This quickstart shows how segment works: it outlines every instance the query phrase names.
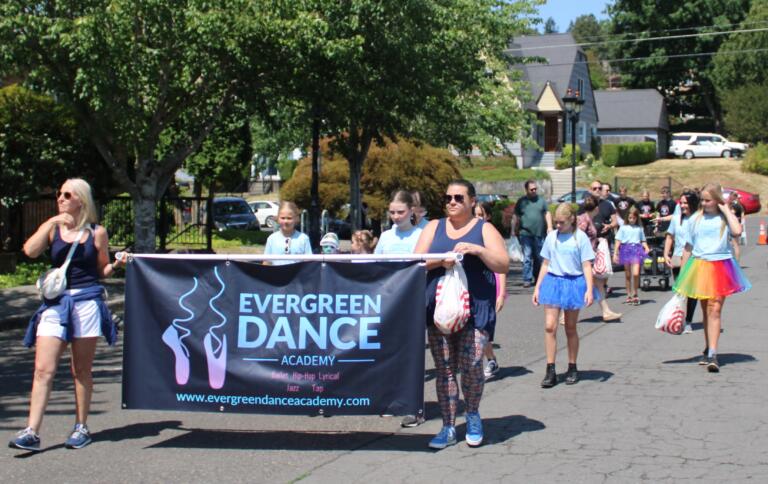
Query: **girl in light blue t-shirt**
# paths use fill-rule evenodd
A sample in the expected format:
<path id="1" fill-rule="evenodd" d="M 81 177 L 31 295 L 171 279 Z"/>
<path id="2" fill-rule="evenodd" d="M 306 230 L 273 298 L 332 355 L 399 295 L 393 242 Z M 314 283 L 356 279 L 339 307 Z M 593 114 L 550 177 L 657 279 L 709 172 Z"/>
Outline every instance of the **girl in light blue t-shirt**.
<path id="1" fill-rule="evenodd" d="M 704 333 L 706 346 L 700 364 L 705 364 L 710 372 L 719 372 L 719 363 L 717 359 L 717 350 L 721 327 L 721 311 L 726 297 L 750 289 L 751 285 L 732 256 L 729 245 L 729 236 L 740 237 L 742 227 L 723 199 L 721 187 L 716 184 L 707 184 L 701 189 L 700 202 L 701 209 L 690 218 L 685 237 L 685 246 L 682 257 L 682 269 L 673 287 L 674 291 L 682 295 L 700 300 L 702 305 Z"/>
<path id="2" fill-rule="evenodd" d="M 590 305 L 599 298 L 598 294 L 592 283 L 592 262 L 595 256 L 590 241 L 586 234 L 576 227 L 576 218 L 569 203 L 562 203 L 557 207 L 554 217 L 556 228 L 547 235 L 541 253 L 543 261 L 537 280 L 533 295 L 533 305 L 545 305 L 545 350 L 547 362 L 545 377 L 540 386 L 550 388 L 556 384 L 555 360 L 557 347 L 556 336 L 559 312 L 563 309 L 569 361 L 565 384 L 576 384 L 579 378 L 576 363 L 579 346 L 579 340 L 576 326 L 580 309 Z"/>
<path id="3" fill-rule="evenodd" d="M 640 278 L 640 267 L 649 251 L 644 232 L 640 222 L 640 211 L 635 207 L 631 207 L 628 212 L 626 223 L 620 227 L 616 235 L 613 259 L 615 263 L 624 265 L 626 296 L 625 304 L 640 305 L 638 293 Z"/>
<path id="4" fill-rule="evenodd" d="M 686 241 L 686 236 L 688 229 L 688 225 L 691 219 L 691 215 L 697 212 L 699 205 L 699 199 L 697 194 L 692 191 L 685 191 L 680 197 L 666 233 L 664 248 L 664 256 L 666 264 L 671 270 L 675 281 L 678 279 L 681 267 L 681 260 Z M 688 334 L 693 333 L 692 320 L 697 303 L 697 299 L 691 298 L 687 298 L 687 306 L 686 311 L 684 333 Z"/>
<path id="5" fill-rule="evenodd" d="M 388 213 L 393 225 L 390 229 L 382 233 L 373 253 L 377 254 L 412 254 L 420 236 L 422 229 L 417 227 L 412 224 L 413 209 L 413 199 L 410 192 L 403 190 L 399 190 L 393 194 L 392 199 L 389 205 Z"/>
<path id="6" fill-rule="evenodd" d="M 278 213 L 279 230 L 270 235 L 267 240 L 264 253 L 266 255 L 293 255 L 312 254 L 311 244 L 308 236 L 295 228 L 299 215 L 298 207 L 292 202 L 288 201 L 282 201 Z M 295 262 L 294 260 L 279 259 L 265 262 L 265 264 L 278 265 L 283 265 Z"/>

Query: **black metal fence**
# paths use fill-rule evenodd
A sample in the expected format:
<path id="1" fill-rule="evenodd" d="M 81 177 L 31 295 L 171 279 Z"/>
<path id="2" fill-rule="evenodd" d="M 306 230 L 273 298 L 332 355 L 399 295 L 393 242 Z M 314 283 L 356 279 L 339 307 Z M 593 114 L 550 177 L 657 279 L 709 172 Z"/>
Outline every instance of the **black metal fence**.
<path id="1" fill-rule="evenodd" d="M 155 220 L 156 227 L 156 247 L 161 251 L 177 249 L 204 249 L 211 250 L 212 226 L 208 223 L 208 218 L 210 199 L 193 197 L 164 197 L 158 202 Z M 57 202 L 51 195 L 26 202 L 21 206 L 7 208 L 0 205 L 0 243 L 5 251 L 19 251 L 23 243 L 44 221 L 57 213 Z M 100 223 L 106 228 L 110 238 L 110 245 L 117 249 L 129 248 L 134 245 L 134 212 L 132 199 L 126 195 L 97 201 Z"/>

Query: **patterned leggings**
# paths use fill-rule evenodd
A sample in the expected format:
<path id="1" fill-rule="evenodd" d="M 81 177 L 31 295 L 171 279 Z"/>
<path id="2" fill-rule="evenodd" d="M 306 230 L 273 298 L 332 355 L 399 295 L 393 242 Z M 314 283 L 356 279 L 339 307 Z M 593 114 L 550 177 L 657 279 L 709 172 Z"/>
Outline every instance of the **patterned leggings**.
<path id="1" fill-rule="evenodd" d="M 465 400 L 467 413 L 478 412 L 484 386 L 483 359 L 483 349 L 488 340 L 488 333 L 482 330 L 478 330 L 468 325 L 461 332 L 446 336 L 433 326 L 428 327 L 428 339 L 430 348 L 436 368 L 436 388 L 438 400 L 441 409 L 443 424 L 447 426 L 454 426 L 457 411 L 459 395 L 457 376 L 460 369 L 462 391 Z"/>

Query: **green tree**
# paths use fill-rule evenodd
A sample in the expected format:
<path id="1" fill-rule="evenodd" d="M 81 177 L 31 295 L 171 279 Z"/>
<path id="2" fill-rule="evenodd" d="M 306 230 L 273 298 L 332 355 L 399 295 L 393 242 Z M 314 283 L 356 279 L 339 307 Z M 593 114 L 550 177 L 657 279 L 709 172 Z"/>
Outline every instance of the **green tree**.
<path id="1" fill-rule="evenodd" d="M 506 140 L 516 138 L 528 120 L 518 96 L 523 92 L 520 82 L 505 75 L 501 60 L 511 38 L 530 23 L 526 15 L 535 13 L 531 1 L 476 0 L 471 2 L 423 0 L 407 2 L 388 0 L 346 2 L 317 0 L 306 3 L 296 15 L 312 17 L 317 36 L 298 39 L 297 57 L 286 62 L 296 62 L 292 79 L 293 97 L 305 104 L 307 117 L 318 119 L 325 135 L 332 137 L 333 148 L 347 159 L 350 171 L 350 202 L 353 225 L 359 227 L 361 170 L 372 144 L 384 142 L 384 137 L 411 136 L 445 144 L 451 142 L 467 146 L 482 137 Z"/>
<path id="2" fill-rule="evenodd" d="M 768 31 L 758 31 L 757 32 L 733 33 L 723 42 L 714 58 L 713 79 L 718 91 L 722 94 L 726 94 L 728 90 L 748 84 L 761 83 L 768 79 Z M 768 2 L 762 1 L 754 1 L 746 17 L 739 26 L 738 30 L 748 30 L 764 27 L 768 21 Z"/>
<path id="3" fill-rule="evenodd" d="M 569 24 L 567 31 L 572 34 L 577 43 L 582 43 L 597 42 L 601 40 L 602 31 L 601 26 L 594 14 L 584 14 L 586 15 L 581 15 Z"/>
<path id="4" fill-rule="evenodd" d="M 723 106 L 725 113 L 725 126 L 729 134 L 740 141 L 747 142 L 754 144 L 768 141 L 768 84 L 764 83 L 748 84 L 728 90 L 723 93 Z"/>
<path id="5" fill-rule="evenodd" d="M 421 142 L 400 137 L 397 143 L 385 138 L 383 145 L 373 144 L 361 176 L 361 187 L 364 194 L 362 198 L 369 208 L 368 213 L 373 220 L 381 217 L 387 209 L 391 195 L 396 189 L 419 190 L 424 196 L 425 206 L 433 218 L 439 216 L 443 209 L 440 199 L 449 181 L 459 177 L 457 158 L 447 150 L 436 148 Z M 348 201 L 349 169 L 347 161 L 339 152 L 333 150 L 333 139 L 326 138 L 321 141 L 322 159 L 322 175 L 320 181 L 320 196 L 322 207 L 336 214 Z M 300 207 L 308 208 L 310 203 L 311 159 L 305 156 L 299 163 L 293 177 L 281 189 L 282 198 L 296 202 Z"/>
<path id="6" fill-rule="evenodd" d="M 606 58 L 607 51 L 602 46 L 601 41 L 605 39 L 605 31 L 609 23 L 606 21 L 600 23 L 592 13 L 585 15 L 581 15 L 571 22 L 568 28 L 568 32 L 572 34 L 576 42 L 580 44 L 591 44 L 582 47 L 589 63 L 590 80 L 594 89 L 604 89 L 608 87 L 608 79 L 606 74 L 603 69 L 602 60 Z"/>
<path id="7" fill-rule="evenodd" d="M 749 8 L 750 0 L 691 0 L 684 2 L 660 2 L 656 0 L 617 0 L 607 7 L 612 23 L 612 33 L 617 37 L 613 40 L 628 40 L 612 43 L 611 56 L 615 58 L 633 58 L 616 66 L 621 72 L 623 85 L 632 88 L 655 88 L 678 97 L 694 94 L 700 96 L 701 101 L 719 129 L 722 123 L 722 114 L 712 80 L 712 56 L 707 54 L 717 51 L 725 37 L 721 35 L 705 35 L 712 32 L 729 30 L 744 18 Z M 704 34 L 690 37 L 647 41 L 633 41 L 629 40 L 672 35 Z M 669 57 L 683 55 L 687 57 Z"/>
<path id="8" fill-rule="evenodd" d="M 47 188 L 55 188 L 68 177 L 80 176 L 92 181 L 97 195 L 107 195 L 114 186 L 109 175 L 109 170 L 102 163 L 99 155 L 82 134 L 72 113 L 65 107 L 57 104 L 51 97 L 33 92 L 17 85 L 11 85 L 0 89 L 0 202 L 7 207 L 18 204 L 29 198 L 36 197 Z"/>
<path id="9" fill-rule="evenodd" d="M 64 0 L 33 4 L 24 0 L 6 0 L 0 4 L 0 69 L 26 75 L 30 86 L 49 93 L 71 109 L 123 189 L 130 193 L 134 201 L 136 251 L 153 252 L 155 248 L 155 206 L 184 160 L 197 151 L 235 101 L 262 101 L 267 86 L 281 84 L 275 78 L 286 52 L 279 42 L 287 32 L 300 31 L 303 25 L 284 21 L 278 8 L 283 4 L 262 0 L 140 0 Z"/>
<path id="10" fill-rule="evenodd" d="M 558 33 L 559 29 L 555 21 L 552 17 L 548 17 L 545 22 L 544 25 L 543 30 L 544 28 L 543 33 L 546 34 Z"/>

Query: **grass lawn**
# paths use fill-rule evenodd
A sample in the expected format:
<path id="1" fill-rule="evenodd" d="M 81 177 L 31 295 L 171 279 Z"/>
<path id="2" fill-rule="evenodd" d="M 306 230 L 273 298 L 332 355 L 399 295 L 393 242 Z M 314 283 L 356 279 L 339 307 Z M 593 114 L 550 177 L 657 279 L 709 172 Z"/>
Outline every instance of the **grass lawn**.
<path id="1" fill-rule="evenodd" d="M 718 182 L 723 186 L 740 189 L 759 194 L 764 207 L 768 200 L 768 177 L 752 173 L 741 171 L 741 159 L 710 158 L 688 159 L 663 159 L 647 165 L 615 168 L 615 173 L 621 185 L 623 178 L 627 179 L 630 190 L 630 194 L 639 196 L 638 190 L 645 185 L 650 190 L 652 199 L 658 196 L 659 189 L 666 177 L 670 177 L 674 180 L 672 186 L 674 195 L 678 193 L 683 186 L 697 187 L 709 182 Z"/>
<path id="2" fill-rule="evenodd" d="M 472 165 L 462 166 L 460 170 L 462 177 L 470 181 L 494 182 L 497 181 L 524 181 L 528 179 L 549 179 L 550 177 L 546 171 L 534 169 L 517 169 L 513 161 L 507 158 L 491 158 L 487 159 L 472 159 Z"/>

